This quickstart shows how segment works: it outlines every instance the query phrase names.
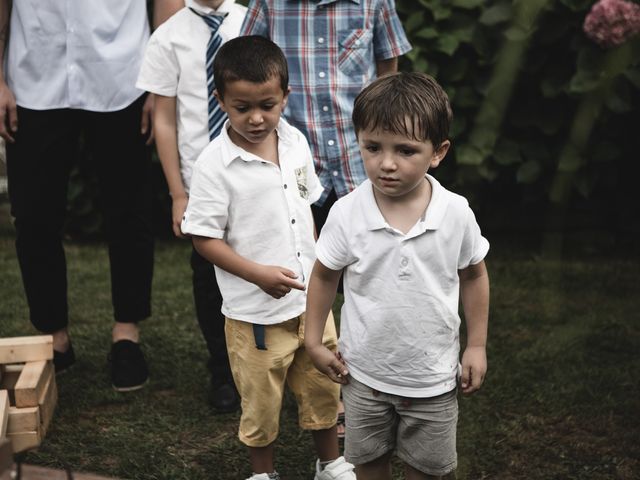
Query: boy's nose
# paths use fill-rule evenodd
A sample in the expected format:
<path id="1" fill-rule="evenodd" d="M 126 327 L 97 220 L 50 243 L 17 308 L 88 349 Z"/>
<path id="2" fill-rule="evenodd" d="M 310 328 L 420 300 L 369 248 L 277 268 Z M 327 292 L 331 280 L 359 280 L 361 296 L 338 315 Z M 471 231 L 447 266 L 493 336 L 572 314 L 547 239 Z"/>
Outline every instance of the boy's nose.
<path id="1" fill-rule="evenodd" d="M 263 122 L 263 118 L 261 114 L 258 112 L 256 112 L 251 115 L 249 119 L 250 123 L 254 125 L 257 125 Z"/>
<path id="2" fill-rule="evenodd" d="M 381 167 L 382 169 L 386 171 L 394 170 L 396 166 L 395 162 L 392 156 L 390 155 L 386 155 L 382 158 Z"/>

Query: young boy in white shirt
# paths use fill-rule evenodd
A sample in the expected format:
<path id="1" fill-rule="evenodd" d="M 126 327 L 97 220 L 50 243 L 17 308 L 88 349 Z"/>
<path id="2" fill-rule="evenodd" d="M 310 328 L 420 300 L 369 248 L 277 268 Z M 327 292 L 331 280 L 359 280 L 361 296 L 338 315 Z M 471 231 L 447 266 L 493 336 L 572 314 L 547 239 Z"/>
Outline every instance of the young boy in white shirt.
<path id="1" fill-rule="evenodd" d="M 308 289 L 305 346 L 316 367 L 342 386 L 346 417 L 345 459 L 355 464 L 358 478 L 391 480 L 390 456 L 394 451 L 405 464 L 406 479 L 454 478 L 456 465 L 457 381 L 459 373 L 459 328 L 458 303 L 461 296 L 467 328 L 467 345 L 462 357 L 460 387 L 464 394 L 475 392 L 482 384 L 487 369 L 486 352 L 489 294 L 489 282 L 484 260 L 489 248 L 465 199 L 443 188 L 427 171 L 438 166 L 450 147 L 448 132 L 452 116 L 446 93 L 430 76 L 420 73 L 400 73 L 380 78 L 365 88 L 355 100 L 353 120 L 368 179 L 351 193 L 334 203 L 316 246 L 317 258 Z M 321 335 L 343 270 L 345 302 L 342 309 L 339 356 L 322 346 Z"/>
<path id="2" fill-rule="evenodd" d="M 172 225 L 175 236 L 185 238 L 179 227 L 187 204 L 192 170 L 196 159 L 212 138 L 216 136 L 226 116 L 217 109 L 217 102 L 213 96 L 212 59 L 220 45 L 232 38 L 237 37 L 246 12 L 246 7 L 236 4 L 234 0 L 186 0 L 186 7 L 180 10 L 154 32 L 149 41 L 136 86 L 155 94 L 154 125 L 157 150 L 167 182 L 172 201 Z M 220 413 L 235 411 L 239 406 L 239 399 L 231 376 L 224 335 L 224 317 L 221 312 L 222 300 L 212 265 L 193 249 L 191 257 L 192 277 L 196 316 L 207 345 L 210 356 L 209 367 L 211 374 L 211 404 Z M 209 117 L 213 120 L 210 128 Z"/>
<path id="3" fill-rule="evenodd" d="M 282 51 L 271 41 L 257 35 L 232 39 L 221 47 L 214 61 L 216 96 L 228 118 L 219 137 L 207 146 L 196 162 L 188 205 L 181 231 L 192 235 L 195 247 L 201 255 L 214 264 L 223 298 L 223 312 L 227 318 L 225 331 L 232 372 L 242 400 L 239 439 L 248 446 L 253 474 L 251 480 L 278 479 L 273 457 L 274 442 L 277 436 L 285 381 L 296 395 L 300 428 L 311 430 L 317 453 L 315 480 L 356 480 L 352 465 L 339 456 L 336 423 L 339 387 L 314 368 L 303 346 L 305 288 L 314 260 L 314 228 L 310 206 L 323 192 L 315 171 L 306 137 L 280 117 L 289 93 L 287 63 Z M 336 351 L 337 341 L 334 323 L 331 317 L 320 334 L 322 344 L 330 351 Z"/>

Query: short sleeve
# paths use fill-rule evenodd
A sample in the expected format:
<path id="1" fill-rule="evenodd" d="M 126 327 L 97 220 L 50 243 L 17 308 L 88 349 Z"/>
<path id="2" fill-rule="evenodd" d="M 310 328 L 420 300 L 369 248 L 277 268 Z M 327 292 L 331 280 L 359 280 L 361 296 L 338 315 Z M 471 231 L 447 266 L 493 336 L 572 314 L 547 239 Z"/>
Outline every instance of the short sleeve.
<path id="1" fill-rule="evenodd" d="M 326 267 L 332 270 L 341 270 L 354 261 L 349 247 L 348 236 L 346 232 L 346 222 L 347 218 L 341 210 L 339 202 L 332 206 L 316 244 L 316 255 L 318 260 Z"/>
<path id="2" fill-rule="evenodd" d="M 263 0 L 251 0 L 240 31 L 240 36 L 253 35 L 257 35 L 269 38 L 269 31 L 267 6 Z"/>
<path id="3" fill-rule="evenodd" d="M 481 231 L 474 214 L 471 208 L 467 207 L 467 212 L 460 252 L 458 262 L 458 269 L 460 270 L 479 263 L 485 258 L 489 250 L 489 243 L 487 239 L 482 236 Z"/>
<path id="4" fill-rule="evenodd" d="M 196 162 L 192 179 L 188 205 L 182 220 L 181 229 L 184 234 L 223 239 L 228 219 L 229 193 L 221 180 L 221 173 L 217 171 L 216 166 L 223 168 L 222 162 L 218 161 L 214 152 L 218 152 L 205 149 Z"/>
<path id="5" fill-rule="evenodd" d="M 382 60 L 397 57 L 406 53 L 411 50 L 411 46 L 408 40 L 398 16 L 397 13 L 394 0 L 380 0 L 380 9 L 375 21 L 373 45 L 374 47 L 374 55 L 377 60 Z"/>
<path id="6" fill-rule="evenodd" d="M 165 96 L 176 96 L 177 94 L 179 75 L 179 65 L 171 44 L 168 38 L 170 31 L 167 24 L 161 26 L 153 33 L 148 42 L 138 78 L 136 83 L 136 87 L 149 92 Z"/>
<path id="7" fill-rule="evenodd" d="M 305 148 L 307 153 L 306 168 L 307 172 L 309 172 L 307 178 L 307 187 L 309 191 L 309 203 L 312 204 L 319 200 L 324 190 L 324 189 L 315 171 L 315 167 L 309 145 L 304 138 Z"/>

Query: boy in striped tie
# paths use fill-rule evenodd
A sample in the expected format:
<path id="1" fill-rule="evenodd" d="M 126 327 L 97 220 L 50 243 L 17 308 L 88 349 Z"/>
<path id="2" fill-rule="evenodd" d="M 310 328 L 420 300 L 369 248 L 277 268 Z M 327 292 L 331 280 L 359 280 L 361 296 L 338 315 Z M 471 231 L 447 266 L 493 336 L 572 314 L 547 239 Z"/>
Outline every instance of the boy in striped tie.
<path id="1" fill-rule="evenodd" d="M 187 204 L 191 175 L 194 162 L 206 145 L 217 136 L 226 117 L 214 97 L 213 58 L 222 44 L 238 35 L 246 10 L 244 6 L 235 4 L 235 0 L 185 0 L 186 7 L 179 11 L 154 32 L 149 41 L 136 86 L 156 95 L 154 117 L 155 136 L 157 149 L 172 199 L 172 227 L 176 237 L 185 238 L 180 229 L 180 223 Z M 209 367 L 211 374 L 211 404 L 219 412 L 231 412 L 239 407 L 239 398 L 231 376 L 224 335 L 224 317 L 221 313 L 222 300 L 212 265 L 193 250 L 191 262 L 196 315 L 210 354 Z"/>

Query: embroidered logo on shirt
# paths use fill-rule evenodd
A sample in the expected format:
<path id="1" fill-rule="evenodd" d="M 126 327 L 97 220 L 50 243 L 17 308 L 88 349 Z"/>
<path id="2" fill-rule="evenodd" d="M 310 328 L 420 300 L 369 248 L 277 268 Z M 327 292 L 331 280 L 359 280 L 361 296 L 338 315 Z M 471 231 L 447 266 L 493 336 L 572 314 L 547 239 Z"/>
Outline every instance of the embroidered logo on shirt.
<path id="1" fill-rule="evenodd" d="M 294 170 L 297 184 L 299 192 L 302 198 L 307 199 L 309 198 L 309 192 L 307 186 L 307 166 L 303 166 Z"/>

